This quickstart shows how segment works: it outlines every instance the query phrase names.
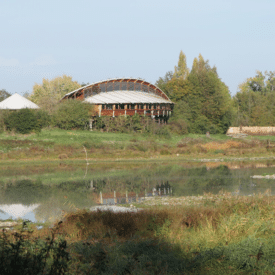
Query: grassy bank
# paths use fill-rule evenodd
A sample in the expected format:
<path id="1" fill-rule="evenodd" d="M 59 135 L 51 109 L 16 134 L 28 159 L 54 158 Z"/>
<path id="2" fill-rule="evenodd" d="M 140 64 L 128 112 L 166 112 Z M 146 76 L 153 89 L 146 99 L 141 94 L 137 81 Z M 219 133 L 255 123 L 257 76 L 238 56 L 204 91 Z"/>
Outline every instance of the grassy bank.
<path id="1" fill-rule="evenodd" d="M 0 134 L 0 160 L 6 161 L 11 160 L 15 161 L 26 160 L 74 160 L 78 159 L 85 160 L 108 160 L 131 159 L 172 158 L 176 157 L 184 159 L 205 158 L 259 157 L 263 156 L 272 157 L 275 150 L 275 136 L 255 137 L 248 137 L 244 139 L 235 139 L 222 135 L 211 135 L 209 138 L 204 135 L 196 135 L 192 134 L 181 136 L 173 136 L 169 139 L 159 136 L 146 136 L 139 134 L 134 135 L 130 134 L 93 132 L 87 131 L 43 130 L 38 134 L 23 135 L 8 133 L 4 133 Z"/>
<path id="2" fill-rule="evenodd" d="M 66 213 L 62 222 L 57 222 L 53 228 L 46 228 L 39 230 L 30 227 L 12 234 L 8 232 L 1 236 L 0 247 L 1 274 L 9 274 L 3 272 L 4 269 L 14 273 L 19 270 L 26 270 L 26 262 L 33 263 L 27 265 L 30 271 L 21 274 L 34 274 L 32 268 L 40 271 L 44 270 L 44 274 L 219 274 L 227 273 L 234 274 L 275 274 L 275 223 L 274 219 L 275 197 L 267 193 L 251 197 L 234 197 L 226 193 L 221 193 L 217 195 L 209 194 L 198 197 L 172 198 L 164 200 L 152 200 L 137 206 L 145 209 L 136 213 L 91 212 L 83 211 L 71 213 Z M 14 260 L 16 256 L 18 264 L 10 267 L 10 263 Z"/>

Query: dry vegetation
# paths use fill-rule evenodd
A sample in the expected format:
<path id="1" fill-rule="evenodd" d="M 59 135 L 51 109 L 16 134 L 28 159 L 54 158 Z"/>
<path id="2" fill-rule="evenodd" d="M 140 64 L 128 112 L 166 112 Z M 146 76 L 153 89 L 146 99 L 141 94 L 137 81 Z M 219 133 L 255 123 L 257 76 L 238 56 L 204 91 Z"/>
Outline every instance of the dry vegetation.
<path id="1" fill-rule="evenodd" d="M 114 213 L 110 211 L 89 212 L 82 210 L 77 212 L 64 214 L 63 222 L 57 222 L 53 230 L 48 228 L 33 231 L 30 238 L 44 240 L 55 230 L 56 236 L 60 236 L 66 244 L 66 250 L 62 250 L 65 258 L 65 251 L 70 254 L 65 274 L 216 274 L 225 272 L 231 274 L 275 274 L 275 196 L 271 196 L 269 190 L 266 193 L 251 197 L 233 196 L 229 193 L 207 194 L 197 197 L 154 199 L 136 205 L 145 209 L 136 213 Z"/>
<path id="2" fill-rule="evenodd" d="M 39 134 L 22 135 L 16 134 L 8 134 L 4 133 L 0 135 L 0 160 L 23 160 L 34 159 L 48 160 L 85 159 L 84 146 L 87 151 L 88 159 L 99 160 L 104 160 L 145 158 L 163 158 L 180 157 L 185 159 L 204 158 L 213 158 L 248 157 L 263 156 L 272 157 L 275 149 L 275 137 L 249 137 L 245 139 L 235 139 L 227 137 L 224 135 L 212 135 L 210 138 L 203 135 L 174 136 L 168 140 L 164 137 L 126 134 L 116 133 L 106 133 L 83 131 L 44 130 Z"/>

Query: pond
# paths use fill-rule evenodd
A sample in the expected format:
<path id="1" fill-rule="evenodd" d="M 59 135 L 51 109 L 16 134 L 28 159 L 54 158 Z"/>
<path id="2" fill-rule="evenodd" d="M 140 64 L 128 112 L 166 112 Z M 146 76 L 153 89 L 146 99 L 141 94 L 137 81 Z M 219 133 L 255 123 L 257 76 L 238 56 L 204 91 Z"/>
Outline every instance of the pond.
<path id="1" fill-rule="evenodd" d="M 92 163 L 88 165 L 82 162 L 70 164 L 63 163 L 22 165 L 18 166 L 5 164 L 1 164 L 0 169 L 0 219 L 4 220 L 10 218 L 15 219 L 19 218 L 28 219 L 34 222 L 53 222 L 65 212 L 74 211 L 78 209 L 89 209 L 100 202 L 105 204 L 124 203 L 128 200 L 129 203 L 144 198 L 144 196 L 188 196 L 201 195 L 205 192 L 217 193 L 221 190 L 241 195 L 251 195 L 259 193 L 264 193 L 267 189 L 271 189 L 271 194 L 275 194 L 275 179 L 253 178 L 254 175 L 268 175 L 275 174 L 275 160 L 259 162 L 210 162 L 158 161 L 110 162 Z"/>

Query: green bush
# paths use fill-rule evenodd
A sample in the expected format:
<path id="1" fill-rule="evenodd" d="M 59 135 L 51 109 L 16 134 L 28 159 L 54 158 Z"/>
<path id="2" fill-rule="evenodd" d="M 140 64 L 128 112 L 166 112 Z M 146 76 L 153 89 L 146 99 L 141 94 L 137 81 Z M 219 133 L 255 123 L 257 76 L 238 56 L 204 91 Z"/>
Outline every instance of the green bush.
<path id="1" fill-rule="evenodd" d="M 50 126 L 51 121 L 51 117 L 50 117 L 49 113 L 44 110 L 41 109 L 36 112 L 37 120 L 38 123 L 41 128 L 41 129 L 46 127 Z"/>
<path id="2" fill-rule="evenodd" d="M 186 120 L 182 119 L 176 119 L 178 120 L 174 120 L 170 122 L 169 122 L 168 126 L 171 132 L 175 133 L 179 135 L 183 135 L 188 134 L 188 122 L 187 124 Z"/>
<path id="3" fill-rule="evenodd" d="M 27 109 L 23 109 L 16 111 L 8 111 L 4 117 L 4 123 L 6 127 L 6 129 L 10 131 L 13 130 L 19 133 L 23 134 L 27 134 L 33 131 L 38 132 L 40 132 L 43 126 L 38 119 L 39 115 L 37 110 L 29 109 L 25 108 Z"/>
<path id="4" fill-rule="evenodd" d="M 19 233 L 17 232 L 13 233 L 15 241 L 10 240 L 3 230 L 1 237 L 0 238 L 0 274 L 52 274 L 65 274 L 68 268 L 69 257 L 69 253 L 66 251 L 67 245 L 66 241 L 61 239 L 57 240 L 55 239 L 56 233 L 59 228 L 60 224 L 56 227 L 52 229 L 52 236 L 44 240 L 41 239 L 31 240 L 31 235 L 33 231 L 28 227 L 28 222 L 23 222 L 22 228 Z"/>
<path id="5" fill-rule="evenodd" d="M 0 110 L 0 133 L 2 133 L 3 132 L 5 128 L 4 117 L 4 111 L 2 110 Z"/>
<path id="6" fill-rule="evenodd" d="M 65 100 L 58 105 L 53 115 L 52 121 L 52 125 L 61 129 L 69 130 L 74 129 L 80 129 L 82 130 L 89 129 L 89 110 L 91 109 L 91 105 L 82 102 L 77 100 Z"/>

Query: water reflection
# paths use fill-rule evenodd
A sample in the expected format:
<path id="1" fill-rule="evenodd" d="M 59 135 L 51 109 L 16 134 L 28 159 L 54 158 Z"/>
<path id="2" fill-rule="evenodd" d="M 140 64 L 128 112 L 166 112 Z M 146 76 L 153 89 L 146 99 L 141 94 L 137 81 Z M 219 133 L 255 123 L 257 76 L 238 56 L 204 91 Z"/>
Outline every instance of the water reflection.
<path id="1" fill-rule="evenodd" d="M 104 204 L 130 203 L 148 196 L 188 196 L 201 195 L 205 192 L 217 193 L 222 190 L 238 195 L 251 195 L 271 189 L 271 194 L 275 194 L 275 179 L 259 179 L 251 178 L 252 175 L 275 174 L 275 161 L 270 161 L 263 163 L 198 163 L 180 163 L 176 162 L 162 163 L 117 163 L 98 166 L 94 165 L 90 166 L 82 165 L 47 167 L 43 171 L 42 167 L 30 167 L 31 174 L 27 167 L 11 168 L 6 167 L 0 171 L 0 219 L 27 217 L 31 220 L 43 222 L 48 221 L 52 222 L 61 217 L 63 213 L 90 207 L 100 202 L 100 192 Z"/>

